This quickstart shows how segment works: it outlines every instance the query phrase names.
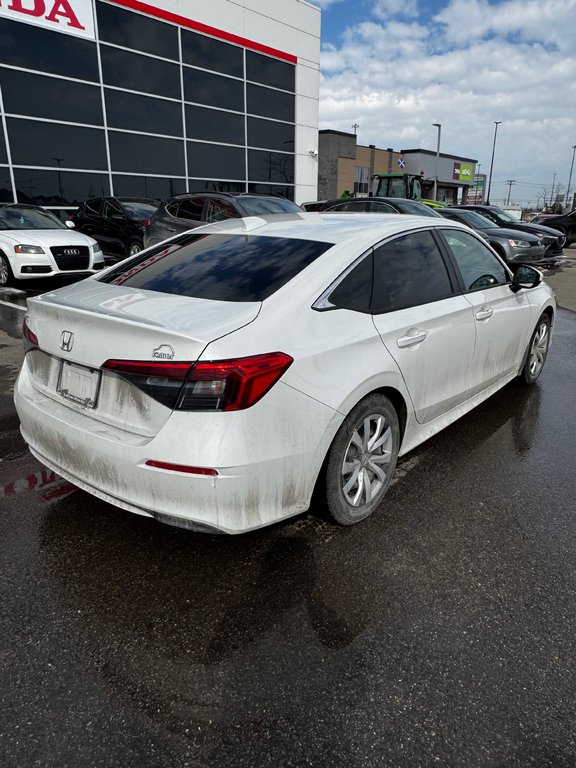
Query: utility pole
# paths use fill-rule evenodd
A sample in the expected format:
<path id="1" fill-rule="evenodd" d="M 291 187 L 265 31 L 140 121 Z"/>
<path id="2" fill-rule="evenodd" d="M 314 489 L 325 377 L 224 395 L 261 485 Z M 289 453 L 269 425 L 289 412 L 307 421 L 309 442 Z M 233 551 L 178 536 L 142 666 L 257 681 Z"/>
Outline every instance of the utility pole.
<path id="1" fill-rule="evenodd" d="M 354 135 L 357 135 L 357 129 L 360 127 L 359 124 L 354 123 L 352 126 L 354 133 Z"/>
<path id="2" fill-rule="evenodd" d="M 553 178 L 553 182 L 550 197 L 550 207 L 554 207 L 554 199 L 553 194 L 554 196 L 554 191 L 555 181 L 557 173 L 555 172 L 554 171 Z"/>
<path id="3" fill-rule="evenodd" d="M 511 190 L 512 186 L 517 182 L 514 180 L 507 180 L 505 183 L 509 185 L 509 190 L 506 205 L 509 205 L 510 203 Z"/>
<path id="4" fill-rule="evenodd" d="M 488 189 L 487 193 L 486 204 L 490 205 L 490 195 L 491 191 L 492 175 L 494 160 L 495 150 L 497 135 L 498 126 L 503 122 L 501 121 L 494 121 L 495 126 L 492 152 L 490 168 L 488 184 Z"/>

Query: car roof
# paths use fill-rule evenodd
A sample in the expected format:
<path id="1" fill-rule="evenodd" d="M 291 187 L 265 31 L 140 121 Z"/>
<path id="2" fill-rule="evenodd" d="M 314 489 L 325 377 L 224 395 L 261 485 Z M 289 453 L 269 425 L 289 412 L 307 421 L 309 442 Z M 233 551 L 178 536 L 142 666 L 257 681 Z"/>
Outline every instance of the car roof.
<path id="1" fill-rule="evenodd" d="M 446 227 L 449 223 L 441 217 L 425 217 L 403 214 L 385 214 L 373 213 L 368 216 L 364 213 L 352 213 L 304 212 L 298 213 L 274 214 L 225 220 L 193 230 L 196 234 L 201 232 L 293 238 L 340 244 L 349 242 L 360 243 L 367 243 L 403 232 L 434 227 Z M 451 221 L 449 225 L 469 231 L 467 226 Z"/>

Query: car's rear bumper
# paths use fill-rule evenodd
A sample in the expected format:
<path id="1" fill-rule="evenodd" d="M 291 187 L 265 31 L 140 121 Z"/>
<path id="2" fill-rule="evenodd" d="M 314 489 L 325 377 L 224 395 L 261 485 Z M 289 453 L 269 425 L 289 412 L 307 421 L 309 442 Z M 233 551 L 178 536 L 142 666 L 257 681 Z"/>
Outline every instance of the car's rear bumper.
<path id="1" fill-rule="evenodd" d="M 262 407 L 258 417 L 246 416 L 251 409 L 230 413 L 174 413 L 155 437 L 147 438 L 103 425 L 94 426 L 94 421 L 77 407 L 69 408 L 34 389 L 25 362 L 15 390 L 15 401 L 21 424 L 21 431 L 33 454 L 47 466 L 80 488 L 120 508 L 181 527 L 237 533 L 258 528 L 306 510 L 325 454 L 341 419 L 333 410 L 285 385 L 278 384 L 253 409 Z M 150 460 L 217 470 L 215 476 L 160 469 L 145 465 Z"/>

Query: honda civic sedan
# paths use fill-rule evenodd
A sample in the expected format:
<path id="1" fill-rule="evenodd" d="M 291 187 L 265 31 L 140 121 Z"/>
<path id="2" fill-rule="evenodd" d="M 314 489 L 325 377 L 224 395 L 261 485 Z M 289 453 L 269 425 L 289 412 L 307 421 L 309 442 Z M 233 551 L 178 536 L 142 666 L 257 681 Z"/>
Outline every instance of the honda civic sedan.
<path id="1" fill-rule="evenodd" d="M 533 385 L 544 367 L 556 312 L 554 296 L 536 269 L 524 265 L 513 274 L 482 238 L 461 224 L 443 219 L 388 214 L 382 215 L 305 213 L 224 221 L 181 234 L 89 279 L 29 300 L 23 331 L 26 355 L 14 395 L 24 437 L 35 457 L 72 483 L 117 507 L 170 524 L 200 530 L 236 533 L 261 527 L 308 510 L 314 491 L 336 523 L 352 525 L 382 507 L 399 458 L 479 404 L 515 378 Z"/>

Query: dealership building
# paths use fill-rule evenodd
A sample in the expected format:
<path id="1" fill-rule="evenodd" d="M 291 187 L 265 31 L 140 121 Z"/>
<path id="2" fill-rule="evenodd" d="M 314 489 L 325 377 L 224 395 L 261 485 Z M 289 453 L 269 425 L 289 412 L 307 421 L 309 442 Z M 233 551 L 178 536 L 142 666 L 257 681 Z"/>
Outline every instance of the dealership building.
<path id="1" fill-rule="evenodd" d="M 88 197 L 107 195 L 164 198 L 179 192 L 213 190 L 280 194 L 299 202 L 316 198 L 317 180 L 320 10 L 304 0 L 151 0 L 0 0 L 0 202 L 16 201 L 63 209 L 72 208 Z"/>

